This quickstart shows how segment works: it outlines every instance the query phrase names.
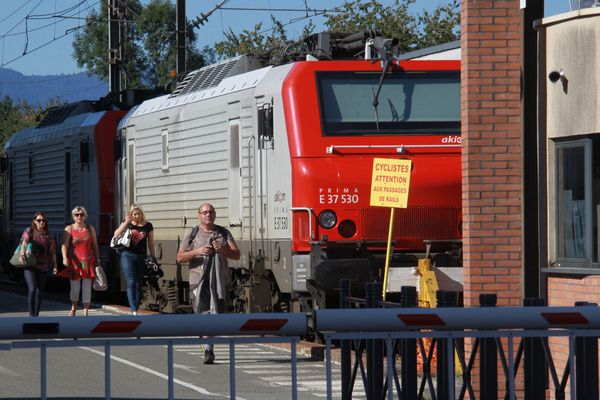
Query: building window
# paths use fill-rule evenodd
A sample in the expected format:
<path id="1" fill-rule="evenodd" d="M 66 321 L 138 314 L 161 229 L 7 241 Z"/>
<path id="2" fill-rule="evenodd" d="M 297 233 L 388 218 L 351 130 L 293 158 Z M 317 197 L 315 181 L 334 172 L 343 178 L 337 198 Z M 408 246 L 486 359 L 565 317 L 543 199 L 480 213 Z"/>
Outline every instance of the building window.
<path id="1" fill-rule="evenodd" d="M 556 266 L 566 268 L 600 268 L 598 256 L 600 245 L 598 230 L 600 223 L 600 138 L 593 138 L 557 143 L 555 147 L 555 215 L 556 223 L 552 225 L 556 230 L 554 235 L 556 244 L 554 255 Z"/>

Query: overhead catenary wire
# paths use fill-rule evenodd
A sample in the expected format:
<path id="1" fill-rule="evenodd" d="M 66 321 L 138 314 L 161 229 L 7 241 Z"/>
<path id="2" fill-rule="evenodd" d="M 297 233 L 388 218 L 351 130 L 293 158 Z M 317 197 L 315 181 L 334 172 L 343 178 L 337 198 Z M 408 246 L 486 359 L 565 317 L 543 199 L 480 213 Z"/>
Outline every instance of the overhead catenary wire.
<path id="1" fill-rule="evenodd" d="M 47 46 L 56 41 L 61 39 L 82 28 L 81 25 L 72 28 L 66 29 L 64 34 L 58 36 L 54 33 L 53 38 L 42 44 L 29 49 L 29 33 L 41 30 L 51 26 L 56 27 L 57 21 L 55 21 L 37 28 L 29 29 L 28 24 L 29 19 L 71 19 L 72 15 L 67 14 L 71 12 L 79 13 L 90 9 L 101 3 L 99 0 L 95 3 L 89 4 L 87 0 L 80 1 L 77 5 L 68 8 L 57 12 L 45 14 L 31 14 L 40 4 L 43 0 L 40 0 L 32 10 L 16 24 L 4 34 L 0 36 L 3 40 L 2 61 L 0 65 L 3 67 L 12 63 L 31 53 Z M 5 61 L 4 56 L 5 41 L 8 36 L 25 35 L 25 47 L 22 54 Z M 25 31 L 16 33 L 11 33 L 14 28 L 24 21 L 26 27 Z M 87 4 L 82 11 L 81 6 Z M 32 15 L 39 18 L 30 18 Z"/>
<path id="2" fill-rule="evenodd" d="M 0 19 L 0 23 L 2 23 L 7 20 L 19 11 L 29 3 L 33 0 L 27 0 L 19 7 L 1 20 Z"/>

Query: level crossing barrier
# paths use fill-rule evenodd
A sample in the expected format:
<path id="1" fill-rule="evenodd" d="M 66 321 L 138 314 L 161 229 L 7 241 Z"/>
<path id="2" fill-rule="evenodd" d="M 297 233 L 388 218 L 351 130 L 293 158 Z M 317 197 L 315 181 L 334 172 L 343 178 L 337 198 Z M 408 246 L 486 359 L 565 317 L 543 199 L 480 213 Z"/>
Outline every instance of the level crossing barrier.
<path id="1" fill-rule="evenodd" d="M 492 293 L 480 296 L 480 307 L 466 308 L 457 307 L 429 309 L 413 308 L 416 304 L 415 288 L 403 287 L 399 303 L 379 302 L 376 308 L 351 308 L 350 304 L 363 307 L 374 302 L 367 299 L 357 299 L 350 296 L 349 283 L 342 281 L 340 293 L 341 310 L 316 310 L 314 317 L 314 326 L 322 335 L 326 344 L 328 398 L 331 398 L 330 345 L 339 341 L 342 349 L 342 381 L 346 377 L 342 400 L 350 399 L 359 370 L 368 399 L 394 399 L 394 391 L 398 399 L 423 399 L 426 385 L 431 399 L 495 399 L 504 391 L 502 398 L 517 399 L 516 376 L 520 371 L 524 377 L 523 398 L 530 400 L 545 399 L 549 378 L 552 383 L 555 398 L 598 399 L 598 338 L 600 334 L 600 309 L 594 304 L 582 302 L 573 307 L 545 307 L 542 299 L 524 299 L 524 307 L 496 307 L 496 298 Z M 379 341 L 385 349 L 384 356 L 371 362 L 378 363 L 387 371 L 383 385 L 376 370 L 364 370 L 362 353 L 370 351 L 365 342 Z M 550 338 L 565 338 L 568 342 L 568 355 L 564 366 L 553 358 Z M 420 385 L 416 385 L 415 355 L 418 349 L 423 359 L 423 367 Z M 443 359 L 434 375 L 430 369 L 434 348 Z M 474 388 L 472 372 L 477 363 L 480 371 L 478 397 Z M 456 299 L 451 295 L 441 293 L 437 303 L 455 304 Z M 463 342 L 466 337 L 470 339 L 471 347 L 466 353 Z M 455 364 L 463 371 L 455 383 Z M 366 287 L 365 294 L 375 293 L 382 287 L 377 284 L 377 290 Z M 425 338 L 431 339 L 431 348 L 427 349 L 424 343 Z M 354 350 L 354 359 L 350 366 L 351 355 L 347 354 L 350 348 Z"/>
<path id="2" fill-rule="evenodd" d="M 7 317 L 0 320 L 0 342 L 0 350 L 8 350 L 28 348 L 40 348 L 40 399 L 47 399 L 47 348 L 83 347 L 104 347 L 105 399 L 111 399 L 111 367 L 110 358 L 111 348 L 117 346 L 136 346 L 161 345 L 167 347 L 168 399 L 174 399 L 174 388 L 173 353 L 175 345 L 206 344 L 228 344 L 230 356 L 229 394 L 232 399 L 236 398 L 235 348 L 237 344 L 254 343 L 289 343 L 291 351 L 291 399 L 297 399 L 297 345 L 307 329 L 307 315 L 299 313 L 221 314 L 198 315 L 188 314 L 132 316 L 89 316 L 84 318 L 62 317 Z"/>
<path id="3" fill-rule="evenodd" d="M 0 349 L 40 348 L 41 398 L 46 399 L 46 352 L 48 348 L 62 347 L 101 346 L 105 351 L 105 398 L 110 399 L 110 351 L 113 346 L 163 345 L 167 347 L 169 398 L 173 398 L 173 346 L 180 344 L 230 344 L 230 398 L 236 398 L 235 365 L 235 346 L 240 343 L 289 343 L 291 348 L 292 399 L 297 399 L 296 345 L 311 325 L 325 339 L 327 397 L 332 400 L 332 343 L 340 343 L 342 358 L 343 399 L 350 398 L 359 371 L 363 380 L 368 399 L 422 399 L 426 387 L 432 399 L 494 399 L 502 389 L 508 399 L 516 399 L 515 377 L 521 368 L 525 376 L 524 393 L 527 400 L 545 399 L 546 371 L 553 385 L 555 398 L 565 398 L 568 384 L 571 399 L 598 399 L 598 356 L 597 339 L 600 335 L 600 308 L 591 303 L 579 303 L 573 307 L 544 307 L 539 299 L 527 299 L 525 307 L 495 307 L 495 298 L 481 297 L 481 308 L 444 307 L 432 309 L 416 308 L 416 293 L 414 288 L 404 287 L 398 305 L 381 302 L 379 284 L 372 284 L 366 292 L 371 298 L 361 304 L 371 308 L 345 308 L 314 311 L 312 324 L 305 313 L 188 315 L 57 317 L 9 317 L 0 319 Z M 549 338 L 567 338 L 568 356 L 565 366 L 558 365 L 553 358 Z M 434 379 L 431 366 L 434 347 L 446 353 Z M 481 371 L 478 398 L 472 380 L 472 372 L 478 360 Z M 423 359 L 423 369 L 419 384 L 416 367 L 417 348 Z M 455 376 L 455 351 L 463 374 L 458 380 Z M 486 368 L 490 363 L 499 365 L 500 379 Z M 467 337 L 473 341 L 468 355 L 460 341 Z M 347 296 L 350 288 L 343 285 L 340 297 Z M 431 348 L 425 349 L 424 338 L 431 338 Z M 362 358 L 368 359 L 366 369 Z"/>

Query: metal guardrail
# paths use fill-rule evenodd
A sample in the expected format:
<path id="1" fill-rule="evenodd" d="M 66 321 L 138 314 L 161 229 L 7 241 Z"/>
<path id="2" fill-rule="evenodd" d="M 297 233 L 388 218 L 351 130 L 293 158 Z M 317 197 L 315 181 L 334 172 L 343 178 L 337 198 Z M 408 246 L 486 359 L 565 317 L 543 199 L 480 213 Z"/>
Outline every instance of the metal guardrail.
<path id="1" fill-rule="evenodd" d="M 326 342 L 328 398 L 332 398 L 330 353 L 331 343 L 339 341 L 342 354 L 341 376 L 344 388 L 342 400 L 350 399 L 359 370 L 368 399 L 393 399 L 395 393 L 398 399 L 423 399 L 426 386 L 431 399 L 498 399 L 504 383 L 505 393 L 500 398 L 517 399 L 516 376 L 521 373 L 523 380 L 522 393 L 527 400 L 545 400 L 549 379 L 553 386 L 555 399 L 565 399 L 567 389 L 572 399 L 599 399 L 598 342 L 600 335 L 600 309 L 594 304 L 579 301 L 575 307 L 543 307 L 543 299 L 524 299 L 524 307 L 496 307 L 496 296 L 492 294 L 480 294 L 480 307 L 466 308 L 457 307 L 457 293 L 437 291 L 437 309 L 418 309 L 415 287 L 402 287 L 399 303 L 381 302 L 381 284 L 371 283 L 366 285 L 364 301 L 351 297 L 348 281 L 340 284 L 340 310 L 317 310 L 315 326 L 322 332 Z M 566 364 L 562 367 L 552 356 L 553 348 L 562 352 L 556 340 L 566 341 L 568 351 Z M 417 376 L 417 352 L 421 358 L 422 372 Z M 465 351 L 465 340 L 470 341 L 470 347 Z M 480 375 L 472 375 L 476 365 Z M 368 307 L 348 310 L 350 306 Z M 476 397 L 475 382 L 479 385 Z"/>

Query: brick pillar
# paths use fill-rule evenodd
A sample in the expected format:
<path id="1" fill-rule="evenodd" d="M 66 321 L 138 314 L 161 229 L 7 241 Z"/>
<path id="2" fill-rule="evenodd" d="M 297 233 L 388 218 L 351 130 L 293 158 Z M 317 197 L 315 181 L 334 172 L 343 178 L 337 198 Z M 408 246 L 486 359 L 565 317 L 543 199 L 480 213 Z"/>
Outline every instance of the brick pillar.
<path id="1" fill-rule="evenodd" d="M 464 301 L 466 306 L 477 306 L 480 293 L 497 293 L 498 306 L 521 305 L 523 296 L 522 235 L 522 158 L 520 84 L 520 17 L 519 0 L 463 0 L 461 6 L 461 49 L 462 66 L 461 87 L 463 148 L 462 153 L 463 226 L 464 244 Z"/>

